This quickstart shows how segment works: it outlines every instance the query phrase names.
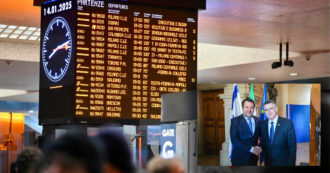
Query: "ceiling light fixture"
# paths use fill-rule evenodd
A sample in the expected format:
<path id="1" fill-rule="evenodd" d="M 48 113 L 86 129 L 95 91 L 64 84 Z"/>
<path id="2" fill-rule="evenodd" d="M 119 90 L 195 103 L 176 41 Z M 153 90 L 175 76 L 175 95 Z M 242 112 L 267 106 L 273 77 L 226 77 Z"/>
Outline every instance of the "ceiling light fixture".
<path id="1" fill-rule="evenodd" d="M 282 43 L 279 43 L 279 62 L 273 62 L 272 65 L 272 69 L 274 69 L 278 68 L 282 66 Z M 293 67 L 294 64 L 293 61 L 289 60 L 289 42 L 286 42 L 286 60 L 284 61 L 284 65 L 286 66 Z"/>
<path id="2" fill-rule="evenodd" d="M 298 76 L 298 73 L 290 73 L 290 76 Z"/>
<path id="3" fill-rule="evenodd" d="M 39 36 L 40 35 L 40 31 L 37 31 L 32 34 L 35 36 Z"/>
<path id="4" fill-rule="evenodd" d="M 0 38 L 7 38 L 9 34 L 2 33 L 1 35 L 0 33 Z"/>
<path id="5" fill-rule="evenodd" d="M 18 38 L 21 39 L 27 39 L 28 36 L 26 35 L 22 35 Z"/>
<path id="6" fill-rule="evenodd" d="M 293 67 L 294 64 L 293 61 L 289 60 L 289 42 L 286 42 L 286 60 L 284 62 L 285 67 L 286 66 Z"/>
<path id="7" fill-rule="evenodd" d="M 9 39 L 10 38 L 14 39 L 18 38 L 19 35 L 14 34 L 10 35 Z"/>
<path id="8" fill-rule="evenodd" d="M 273 62 L 272 65 L 272 69 L 274 69 L 278 68 L 282 66 L 282 44 L 280 41 L 279 46 L 279 62 Z"/>
<path id="9" fill-rule="evenodd" d="M 6 29 L 2 32 L 7 33 L 8 33 L 8 34 L 12 32 L 14 30 L 10 29 Z"/>
<path id="10" fill-rule="evenodd" d="M 25 26 L 19 26 L 18 30 L 24 30 L 28 27 Z"/>
<path id="11" fill-rule="evenodd" d="M 37 40 L 38 37 L 36 36 L 31 36 L 30 35 L 29 40 Z"/>
<path id="12" fill-rule="evenodd" d="M 31 35 L 32 33 L 32 31 L 26 31 L 22 34 L 27 35 Z"/>
<path id="13" fill-rule="evenodd" d="M 14 34 L 20 34 L 24 31 L 20 30 L 16 30 L 15 29 Z"/>
<path id="14" fill-rule="evenodd" d="M 34 31 L 38 28 L 34 27 L 30 27 L 29 26 L 28 31 Z"/>
<path id="15" fill-rule="evenodd" d="M 11 25 L 0 24 L 0 38 L 18 39 L 23 40 L 36 41 L 40 41 L 40 28 L 34 27 L 21 26 Z"/>
<path id="16" fill-rule="evenodd" d="M 252 80 L 250 81 L 257 79 L 253 77 L 249 77 L 248 80 Z"/>
<path id="17" fill-rule="evenodd" d="M 9 24 L 8 29 L 16 29 L 18 27 L 14 25 L 10 25 Z"/>

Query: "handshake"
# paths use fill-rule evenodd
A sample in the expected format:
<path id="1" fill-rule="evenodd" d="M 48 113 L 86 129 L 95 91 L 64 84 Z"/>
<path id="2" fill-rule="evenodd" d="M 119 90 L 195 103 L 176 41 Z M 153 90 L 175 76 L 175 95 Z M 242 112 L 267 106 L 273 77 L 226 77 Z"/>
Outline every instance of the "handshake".
<path id="1" fill-rule="evenodd" d="M 257 155 L 258 157 L 262 151 L 262 148 L 259 146 L 253 146 L 253 154 Z"/>

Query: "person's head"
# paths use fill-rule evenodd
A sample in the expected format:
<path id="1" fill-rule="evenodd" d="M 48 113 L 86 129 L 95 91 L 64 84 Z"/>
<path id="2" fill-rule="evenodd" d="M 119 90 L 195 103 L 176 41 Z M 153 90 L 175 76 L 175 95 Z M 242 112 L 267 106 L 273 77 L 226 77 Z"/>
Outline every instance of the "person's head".
<path id="1" fill-rule="evenodd" d="M 19 153 L 16 160 L 16 165 L 18 173 L 31 173 L 35 171 L 35 167 L 42 157 L 42 153 L 40 149 L 30 146 L 32 147 L 27 147 L 22 150 L 23 151 Z"/>
<path id="2" fill-rule="evenodd" d="M 278 115 L 278 110 L 276 104 L 273 100 L 267 100 L 264 104 L 264 110 L 268 119 L 270 120 L 274 120 Z"/>
<path id="3" fill-rule="evenodd" d="M 129 173 L 134 172 L 134 167 L 131 152 L 128 143 L 122 133 L 118 130 L 117 130 L 110 128 L 104 128 L 99 131 L 99 132 L 96 137 L 98 138 L 103 145 L 104 153 L 103 152 L 105 163 L 104 168 L 106 173 Z"/>
<path id="4" fill-rule="evenodd" d="M 255 104 L 253 100 L 249 98 L 247 98 L 242 101 L 243 114 L 248 117 L 251 118 L 254 112 L 254 110 Z"/>
<path id="5" fill-rule="evenodd" d="M 185 173 L 185 171 L 180 159 L 177 158 L 165 159 L 158 156 L 159 157 L 155 157 L 148 162 L 147 167 L 147 173 Z"/>
<path id="6" fill-rule="evenodd" d="M 98 150 L 96 145 L 86 134 L 82 133 L 74 132 L 76 133 L 68 133 L 64 135 L 59 138 L 51 145 L 46 149 L 44 158 L 38 167 L 38 173 L 98 173 L 102 173 L 102 162 L 99 150 Z"/>

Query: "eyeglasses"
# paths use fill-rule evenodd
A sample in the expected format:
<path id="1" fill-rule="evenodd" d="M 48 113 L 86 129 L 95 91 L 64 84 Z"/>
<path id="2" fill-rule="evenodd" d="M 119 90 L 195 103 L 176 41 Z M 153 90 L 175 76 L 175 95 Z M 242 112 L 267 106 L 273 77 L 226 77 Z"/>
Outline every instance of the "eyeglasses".
<path id="1" fill-rule="evenodd" d="M 264 110 L 265 112 L 268 111 L 275 109 L 277 107 L 271 107 L 273 108 L 265 109 Z"/>

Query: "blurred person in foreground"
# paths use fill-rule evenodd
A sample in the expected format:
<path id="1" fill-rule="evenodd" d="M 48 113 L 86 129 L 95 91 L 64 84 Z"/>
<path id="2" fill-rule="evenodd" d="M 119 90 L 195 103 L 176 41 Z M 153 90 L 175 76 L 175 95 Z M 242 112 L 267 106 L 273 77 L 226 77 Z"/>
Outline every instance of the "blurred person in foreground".
<path id="1" fill-rule="evenodd" d="M 106 128 L 101 129 L 96 136 L 96 138 L 98 138 L 100 143 L 103 144 L 103 150 L 102 154 L 104 158 L 104 164 L 103 166 L 105 173 L 131 173 L 135 172 L 135 168 L 133 163 L 132 156 L 128 143 L 123 135 L 121 131 L 115 129 L 110 127 L 106 127 Z"/>
<path id="2" fill-rule="evenodd" d="M 86 135 L 83 133 L 74 132 L 76 133 L 68 133 L 62 136 L 56 140 L 53 144 L 46 148 L 45 155 L 44 159 L 40 162 L 37 168 L 37 173 L 102 173 L 102 161 L 101 157 L 100 152 L 97 148 L 98 146 Z"/>
<path id="3" fill-rule="evenodd" d="M 40 149 L 30 146 L 32 147 L 27 147 L 25 148 L 19 153 L 15 162 L 15 167 L 13 167 L 14 171 L 13 169 L 12 172 L 21 173 L 34 173 L 37 163 L 41 160 L 42 156 L 42 153 Z"/>
<path id="4" fill-rule="evenodd" d="M 181 160 L 177 158 L 165 159 L 162 158 L 158 156 L 150 160 L 147 165 L 147 173 L 185 173 L 184 167 L 183 166 Z"/>
<path id="5" fill-rule="evenodd" d="M 296 141 L 295 132 L 293 124 L 291 120 L 285 118 L 279 117 L 278 113 L 278 109 L 275 102 L 271 100 L 269 100 L 264 103 L 264 110 L 268 119 L 262 122 L 260 126 L 261 130 L 261 145 L 262 149 L 265 154 L 265 166 L 294 166 L 296 159 Z"/>

